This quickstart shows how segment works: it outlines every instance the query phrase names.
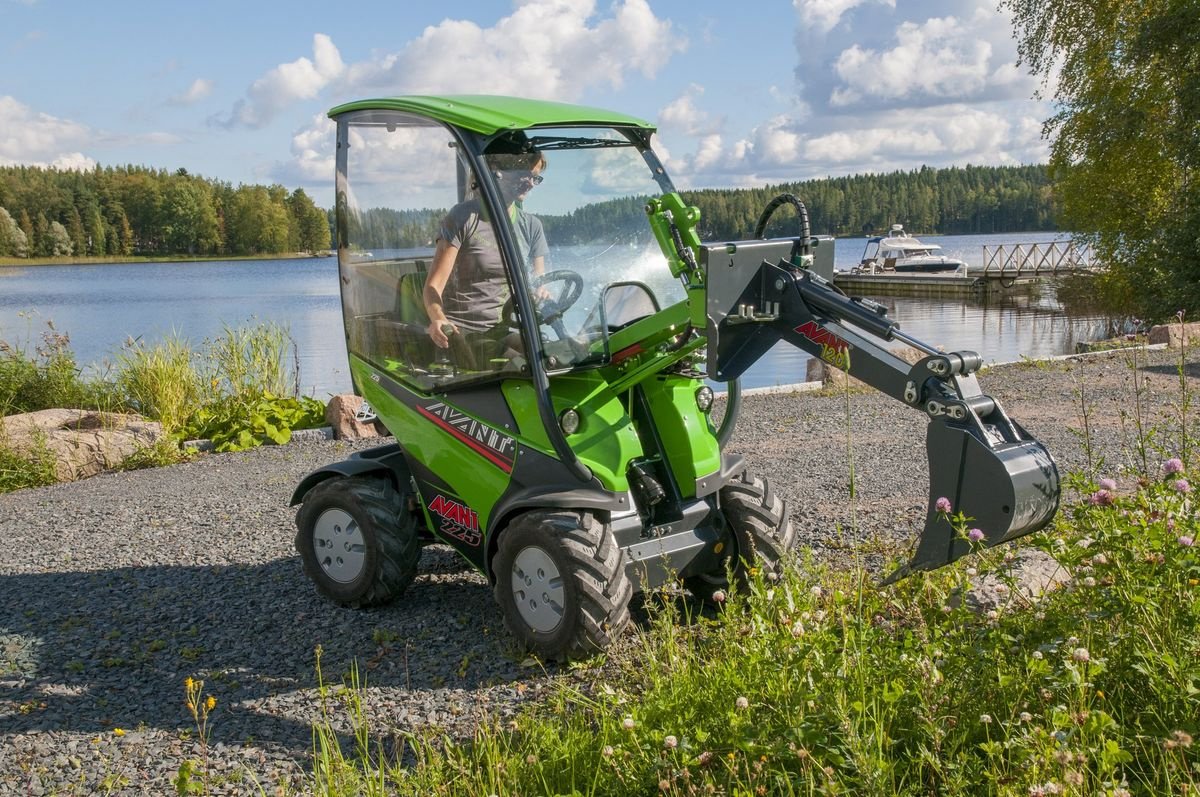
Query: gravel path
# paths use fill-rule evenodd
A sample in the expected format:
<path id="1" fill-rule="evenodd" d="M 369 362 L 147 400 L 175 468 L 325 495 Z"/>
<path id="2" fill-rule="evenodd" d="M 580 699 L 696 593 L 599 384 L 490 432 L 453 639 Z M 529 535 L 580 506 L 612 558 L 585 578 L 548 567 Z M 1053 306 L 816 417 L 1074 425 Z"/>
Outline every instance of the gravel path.
<path id="1" fill-rule="evenodd" d="M 367 612 L 339 609 L 316 596 L 292 547 L 294 510 L 287 506 L 291 491 L 305 473 L 349 454 L 355 445 L 327 441 L 205 457 L 191 463 L 157 470 L 107 474 L 87 481 L 0 495 L 0 537 L 8 549 L 0 571 L 0 794 L 165 794 L 183 759 L 199 758 L 200 748 L 184 703 L 184 678 L 203 678 L 218 703 L 211 720 L 211 794 L 273 793 L 278 784 L 303 785 L 311 749 L 311 723 L 319 718 L 314 652 L 321 645 L 325 682 L 338 684 L 356 660 L 366 681 L 366 711 L 379 735 L 431 724 L 462 733 L 486 713 L 504 712 L 543 693 L 556 673 L 521 665 L 485 582 L 442 546 L 425 549 L 418 579 L 398 604 Z M 734 444 L 788 501 L 807 544 L 827 554 L 858 538 L 908 539 L 922 520 L 927 480 L 922 416 L 874 392 L 748 396 Z M 1063 472 L 1087 465 L 1080 441 L 1080 391 L 1088 400 L 1096 457 L 1108 462 L 1107 473 L 1133 458 L 1125 445 L 1138 401 L 1128 355 L 1115 354 L 1074 361 L 993 368 L 980 376 L 983 387 L 1053 451 Z M 1171 423 L 1179 390 L 1178 352 L 1153 352 L 1137 373 L 1147 425 Z M 851 436 L 859 500 L 850 505 L 846 437 Z M 1200 362 L 1186 367 L 1192 391 L 1200 387 Z"/>

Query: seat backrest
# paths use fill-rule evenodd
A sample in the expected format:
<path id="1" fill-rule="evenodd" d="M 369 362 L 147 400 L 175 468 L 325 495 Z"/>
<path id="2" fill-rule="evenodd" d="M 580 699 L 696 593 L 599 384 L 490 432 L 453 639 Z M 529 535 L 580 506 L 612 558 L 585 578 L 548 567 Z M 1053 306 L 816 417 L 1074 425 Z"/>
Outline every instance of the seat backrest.
<path id="1" fill-rule="evenodd" d="M 424 326 L 428 325 L 428 318 L 424 305 L 423 293 L 426 274 L 424 261 L 417 261 L 415 271 L 400 276 L 397 285 L 397 304 L 396 309 L 398 320 L 408 323 Z"/>

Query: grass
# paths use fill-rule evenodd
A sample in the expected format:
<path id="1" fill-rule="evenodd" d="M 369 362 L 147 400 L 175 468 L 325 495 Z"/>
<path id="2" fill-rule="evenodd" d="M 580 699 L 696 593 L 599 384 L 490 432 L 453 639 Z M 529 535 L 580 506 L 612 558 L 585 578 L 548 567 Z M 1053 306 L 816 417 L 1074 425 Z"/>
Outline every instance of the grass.
<path id="1" fill-rule="evenodd" d="M 312 428 L 324 422 L 324 404 L 318 400 L 299 396 L 296 344 L 285 327 L 270 322 L 225 328 L 220 336 L 196 348 L 176 334 L 152 344 L 128 340 L 107 373 L 86 377 L 77 365 L 67 336 L 48 322 L 35 345 L 31 330 L 24 339 L 0 340 L 0 416 L 54 408 L 68 408 L 121 413 L 134 412 L 160 423 L 165 437 L 125 459 L 121 469 L 155 467 L 182 461 L 191 455 L 179 445 L 185 439 L 204 437 L 219 440 L 218 450 L 237 450 L 269 442 L 286 443 L 293 429 Z M 37 444 L 19 449 L 0 436 L 0 493 L 55 482 L 53 461 L 48 450 Z"/>
<path id="2" fill-rule="evenodd" d="M 581 685 L 561 683 L 547 703 L 526 711 L 509 725 L 485 721 L 470 742 L 452 742 L 430 734 L 409 737 L 410 767 L 372 751 L 361 711 L 355 726 L 357 756 L 345 758 L 334 747 L 328 724 L 319 730 L 312 789 L 319 794 L 487 795 L 492 794 L 668 795 L 1187 794 L 1200 787 L 1200 750 L 1192 741 L 1200 729 L 1200 638 L 1200 557 L 1191 541 L 1195 522 L 1190 494 L 1173 474 L 1119 500 L 1081 500 L 1055 528 L 1034 541 L 1057 557 L 1073 581 L 1035 603 L 1018 595 L 1010 563 L 1000 551 L 880 590 L 861 568 L 839 573 L 811 562 L 799 563 L 778 585 L 756 584 L 713 616 L 685 617 L 672 601 L 657 602 L 650 627 L 637 633 L 633 648 L 617 655 Z M 970 569 L 999 578 L 1011 599 L 997 610 L 977 614 L 958 598 L 969 585 Z"/>
<path id="3" fill-rule="evenodd" d="M 470 739 L 451 739 L 433 729 L 407 734 L 402 751 L 385 745 L 366 719 L 362 681 L 355 669 L 340 690 L 322 689 L 322 721 L 316 724 L 310 791 L 323 795 L 923 795 L 1200 795 L 1200 524 L 1188 466 L 1196 442 L 1181 352 L 1179 410 L 1170 430 L 1149 425 L 1145 384 L 1133 376 L 1144 363 L 1130 354 L 1131 394 L 1123 415 L 1127 449 L 1141 470 L 1124 471 L 1119 484 L 1102 461 L 1067 479 L 1066 500 L 1053 526 L 1029 541 L 1058 562 L 1065 584 L 1035 599 L 1021 590 L 1012 547 L 989 550 L 933 573 L 921 573 L 883 589 L 860 563 L 839 571 L 809 559 L 793 564 L 778 584 L 756 583 L 712 612 L 663 594 L 649 596 L 650 623 L 636 630 L 630 644 L 556 682 L 549 697 L 507 721 L 483 716 Z M 974 610 L 963 595 L 984 578 L 1000 585 L 1001 604 Z M 1084 386 L 1079 387 L 1085 446 L 1095 430 L 1086 421 L 1091 405 Z M 349 724 L 351 743 L 339 745 L 334 729 Z M 965 534 L 968 519 L 956 517 L 959 532 Z"/>

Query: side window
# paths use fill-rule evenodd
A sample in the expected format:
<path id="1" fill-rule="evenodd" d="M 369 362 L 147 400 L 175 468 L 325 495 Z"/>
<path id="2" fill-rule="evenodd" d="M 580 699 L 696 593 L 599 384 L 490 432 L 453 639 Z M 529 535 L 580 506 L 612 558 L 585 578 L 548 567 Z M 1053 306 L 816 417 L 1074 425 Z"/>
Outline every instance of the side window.
<path id="1" fill-rule="evenodd" d="M 501 316 L 511 292 L 491 221 L 481 205 L 475 179 L 452 134 L 442 126 L 396 112 L 371 111 L 353 115 L 340 134 L 345 166 L 338 188 L 339 263 L 349 352 L 404 383 L 423 391 L 434 391 L 474 382 L 505 370 L 522 371 L 520 338 Z M 427 283 L 442 301 L 431 303 Z M 440 322 L 431 325 L 431 312 Z"/>

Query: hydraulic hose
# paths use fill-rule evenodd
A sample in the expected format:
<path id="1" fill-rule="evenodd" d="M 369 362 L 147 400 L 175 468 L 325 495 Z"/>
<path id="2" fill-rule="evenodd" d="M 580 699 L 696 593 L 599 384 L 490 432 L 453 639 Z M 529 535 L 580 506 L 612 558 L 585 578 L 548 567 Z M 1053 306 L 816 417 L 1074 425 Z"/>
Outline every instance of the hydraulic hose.
<path id="1" fill-rule="evenodd" d="M 784 193 L 777 196 L 768 203 L 761 214 L 753 234 L 753 238 L 762 238 L 769 220 L 774 211 L 784 204 L 791 204 L 796 208 L 800 223 L 800 240 L 806 246 L 811 236 L 811 229 L 807 210 L 803 202 L 793 194 Z"/>
<path id="2" fill-rule="evenodd" d="M 723 450 L 732 436 L 740 410 L 742 401 L 740 378 L 728 382 L 726 408 L 720 425 L 717 431 L 717 438 Z"/>

